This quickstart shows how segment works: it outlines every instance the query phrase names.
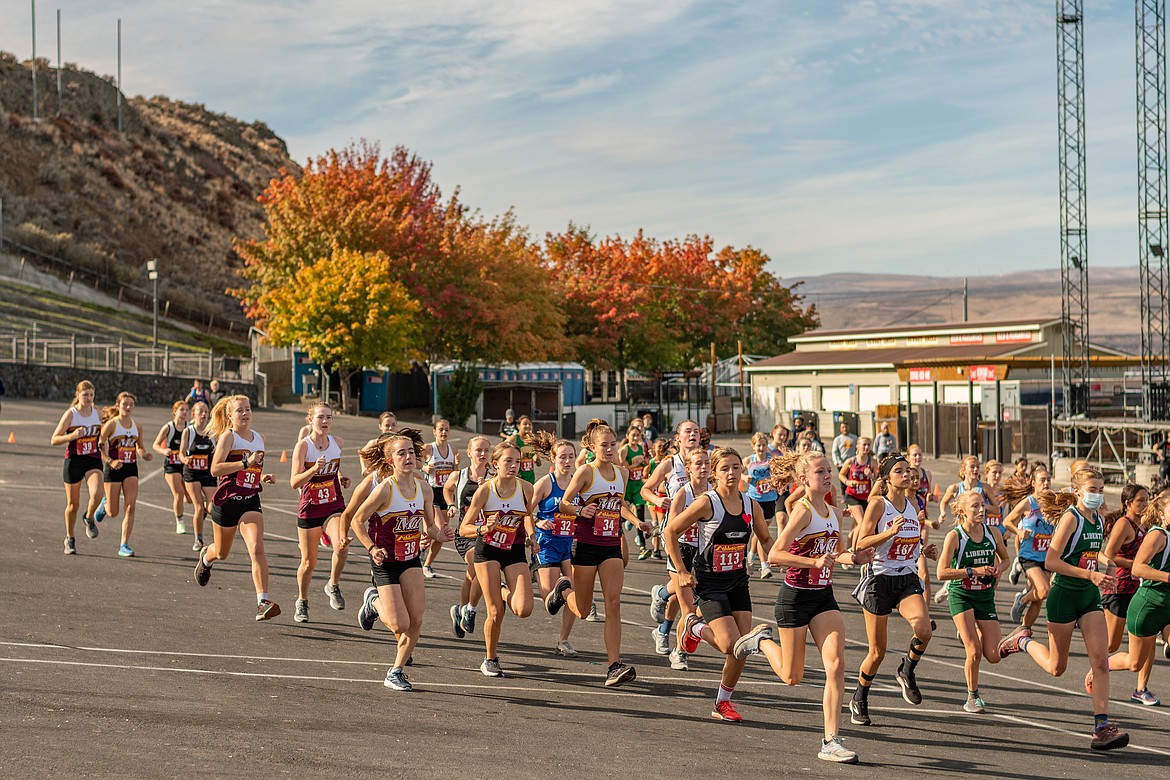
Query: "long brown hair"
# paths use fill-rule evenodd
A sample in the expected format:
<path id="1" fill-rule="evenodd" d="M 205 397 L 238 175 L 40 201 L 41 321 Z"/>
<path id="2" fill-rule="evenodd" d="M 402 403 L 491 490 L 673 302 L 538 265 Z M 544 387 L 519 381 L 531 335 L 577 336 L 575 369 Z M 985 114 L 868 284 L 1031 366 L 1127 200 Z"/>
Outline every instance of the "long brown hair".
<path id="1" fill-rule="evenodd" d="M 1076 494 L 1070 491 L 1057 493 L 1050 490 L 1037 495 L 1037 500 L 1044 516 L 1050 523 L 1056 523 L 1070 508 L 1076 504 Z M 1096 468 L 1086 467 L 1078 470 L 1071 476 L 1071 484 L 1073 488 L 1082 488 L 1090 481 L 1094 479 L 1103 479 L 1102 472 Z"/>
<path id="2" fill-rule="evenodd" d="M 395 432 L 382 434 L 370 444 L 359 451 L 359 456 L 370 465 L 370 471 L 376 473 L 383 478 L 392 472 L 392 467 L 386 453 L 387 446 L 395 441 L 403 439 L 410 441 L 417 459 L 421 459 L 424 445 L 424 439 L 418 430 L 411 428 L 406 428 Z"/>
<path id="3" fill-rule="evenodd" d="M 136 397 L 131 393 L 124 391 L 118 394 L 115 399 L 114 405 L 102 408 L 99 415 L 99 419 L 102 424 L 119 415 L 119 408 L 122 401 L 127 398 L 137 403 Z"/>
<path id="4" fill-rule="evenodd" d="M 1111 533 L 1116 522 L 1125 516 L 1130 506 L 1142 492 L 1149 493 L 1148 488 L 1136 483 L 1128 483 L 1122 488 L 1121 499 L 1121 509 L 1109 512 L 1104 519 L 1104 532 L 1107 537 Z M 1138 523 L 1144 523 L 1144 514 L 1138 518 Z"/>

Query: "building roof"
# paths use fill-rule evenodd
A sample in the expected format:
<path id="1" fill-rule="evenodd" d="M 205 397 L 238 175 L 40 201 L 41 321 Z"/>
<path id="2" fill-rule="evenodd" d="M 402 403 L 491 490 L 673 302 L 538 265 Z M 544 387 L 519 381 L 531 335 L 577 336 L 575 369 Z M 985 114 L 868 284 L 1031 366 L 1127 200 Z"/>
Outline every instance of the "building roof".
<path id="1" fill-rule="evenodd" d="M 790 370 L 795 371 L 813 369 L 819 370 L 840 369 L 848 370 L 867 369 L 885 369 L 892 370 L 899 364 L 909 359 L 936 359 L 970 361 L 984 361 L 1035 349 L 1036 344 L 979 344 L 959 346 L 919 347 L 808 351 L 797 351 L 760 361 L 744 368 L 745 372 L 752 372 L 772 370 Z"/>
<path id="2" fill-rule="evenodd" d="M 905 334 L 918 336 L 935 334 L 944 335 L 963 333 L 984 333 L 989 331 L 1016 330 L 1026 329 L 1036 330 L 1060 323 L 1061 319 L 1048 317 L 1011 320 L 1003 320 L 976 322 L 940 323 L 924 325 L 890 325 L 884 327 L 811 331 L 788 339 L 792 343 L 799 343 L 832 340 L 843 340 L 858 337 L 871 337 L 879 335 L 887 337 L 894 337 Z"/>

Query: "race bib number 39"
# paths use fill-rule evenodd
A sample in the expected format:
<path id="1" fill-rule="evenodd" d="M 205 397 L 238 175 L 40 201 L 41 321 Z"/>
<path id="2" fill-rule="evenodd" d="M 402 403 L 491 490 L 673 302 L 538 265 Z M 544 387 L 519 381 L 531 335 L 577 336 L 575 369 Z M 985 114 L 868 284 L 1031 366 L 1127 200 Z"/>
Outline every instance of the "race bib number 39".
<path id="1" fill-rule="evenodd" d="M 97 453 L 97 438 L 86 437 L 77 440 L 76 447 L 77 454 L 81 456 L 91 456 Z"/>
<path id="2" fill-rule="evenodd" d="M 735 571 L 743 568 L 745 558 L 746 544 L 718 544 L 714 546 L 712 560 L 712 571 L 719 573 Z"/>

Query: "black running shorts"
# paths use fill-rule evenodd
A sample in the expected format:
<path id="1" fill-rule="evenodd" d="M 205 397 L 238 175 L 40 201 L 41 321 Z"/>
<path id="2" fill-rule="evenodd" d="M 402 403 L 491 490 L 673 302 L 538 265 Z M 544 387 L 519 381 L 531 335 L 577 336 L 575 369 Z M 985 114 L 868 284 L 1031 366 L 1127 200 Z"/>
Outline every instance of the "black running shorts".
<path id="1" fill-rule="evenodd" d="M 774 609 L 775 620 L 780 628 L 798 628 L 808 626 L 816 616 L 825 612 L 839 611 L 839 606 L 835 599 L 832 587 L 805 589 L 795 588 L 781 582 Z"/>
<path id="2" fill-rule="evenodd" d="M 724 617 L 733 617 L 735 612 L 751 612 L 752 606 L 748 578 L 745 571 L 743 576 L 733 581 L 721 580 L 712 581 L 699 576 L 695 590 L 696 601 L 702 620 L 709 622 Z"/>
<path id="3" fill-rule="evenodd" d="M 405 562 L 388 560 L 381 564 L 371 564 L 372 581 L 375 587 L 394 585 L 399 585 L 401 575 L 408 570 L 422 567 L 422 559 L 417 557 Z"/>
<path id="4" fill-rule="evenodd" d="M 615 558 L 622 559 L 622 545 L 605 546 L 576 541 L 571 556 L 571 562 L 573 566 L 595 567 L 607 560 Z"/>
<path id="5" fill-rule="evenodd" d="M 262 512 L 262 508 L 259 493 L 252 496 L 226 499 L 222 505 L 213 504 L 211 511 L 211 516 L 213 523 L 221 527 L 236 527 L 245 513 L 252 512 Z"/>
<path id="6" fill-rule="evenodd" d="M 862 605 L 866 611 L 879 616 L 890 615 L 905 598 L 925 593 L 917 573 L 909 573 L 902 575 L 875 575 L 864 595 Z"/>
<path id="7" fill-rule="evenodd" d="M 84 481 L 87 475 L 93 471 L 102 471 L 103 465 L 100 457 L 75 456 L 64 459 L 63 470 L 63 483 L 70 485 L 77 484 Z"/>

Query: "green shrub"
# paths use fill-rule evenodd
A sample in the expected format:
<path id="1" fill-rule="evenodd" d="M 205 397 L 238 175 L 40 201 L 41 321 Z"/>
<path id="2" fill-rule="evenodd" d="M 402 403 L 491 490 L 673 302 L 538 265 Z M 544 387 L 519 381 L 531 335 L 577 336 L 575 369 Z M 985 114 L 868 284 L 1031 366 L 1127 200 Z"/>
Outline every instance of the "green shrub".
<path id="1" fill-rule="evenodd" d="M 462 427 L 474 412 L 483 388 L 483 384 L 475 367 L 467 364 L 460 364 L 455 369 L 446 383 L 439 389 L 438 396 L 439 414 L 450 422 L 453 427 Z"/>

